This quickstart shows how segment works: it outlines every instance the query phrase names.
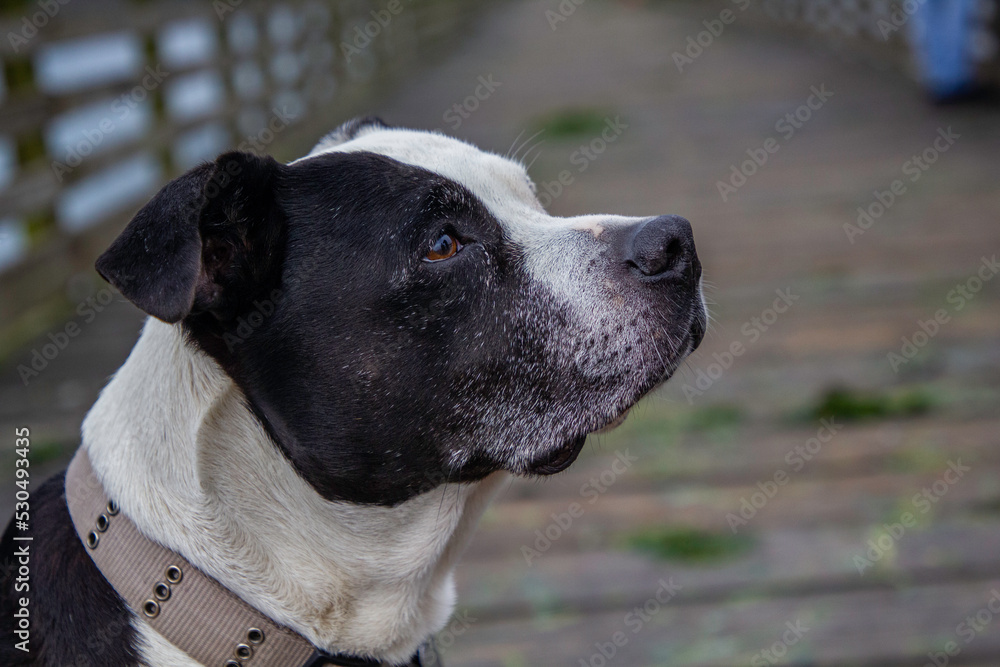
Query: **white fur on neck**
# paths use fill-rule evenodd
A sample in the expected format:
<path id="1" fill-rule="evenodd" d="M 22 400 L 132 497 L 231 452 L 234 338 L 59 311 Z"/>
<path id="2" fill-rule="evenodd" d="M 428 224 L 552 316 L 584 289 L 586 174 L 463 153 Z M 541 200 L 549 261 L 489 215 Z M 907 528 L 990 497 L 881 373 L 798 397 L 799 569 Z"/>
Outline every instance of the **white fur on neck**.
<path id="1" fill-rule="evenodd" d="M 445 485 L 392 508 L 324 501 L 294 470 L 246 406 L 243 394 L 216 362 L 187 343 L 180 327 L 149 318 L 131 355 L 100 396 L 83 424 L 83 443 L 105 488 L 145 535 L 174 550 L 268 616 L 292 628 L 321 648 L 372 656 L 388 662 L 406 661 L 425 638 L 444 627 L 454 604 L 453 566 L 504 474 L 496 474 L 477 484 Z M 190 665 L 157 634 L 140 620 L 139 629 L 148 664 Z"/>

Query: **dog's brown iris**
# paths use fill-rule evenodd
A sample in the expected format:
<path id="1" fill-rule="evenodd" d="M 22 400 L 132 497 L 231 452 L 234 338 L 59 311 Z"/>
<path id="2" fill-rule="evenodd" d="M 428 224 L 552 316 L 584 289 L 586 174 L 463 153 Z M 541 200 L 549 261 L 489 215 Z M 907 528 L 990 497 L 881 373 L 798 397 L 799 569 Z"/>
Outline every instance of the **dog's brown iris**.
<path id="1" fill-rule="evenodd" d="M 445 260 L 455 255 L 461 248 L 459 241 L 449 234 L 445 233 L 439 237 L 425 257 L 426 260 L 431 262 Z"/>

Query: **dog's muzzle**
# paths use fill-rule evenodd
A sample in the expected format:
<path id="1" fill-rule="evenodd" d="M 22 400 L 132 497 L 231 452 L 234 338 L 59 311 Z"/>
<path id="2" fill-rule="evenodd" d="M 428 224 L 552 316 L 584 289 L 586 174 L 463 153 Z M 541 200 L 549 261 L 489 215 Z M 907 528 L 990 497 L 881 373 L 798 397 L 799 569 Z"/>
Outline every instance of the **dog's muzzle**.
<path id="1" fill-rule="evenodd" d="M 619 404 L 613 414 L 604 415 L 597 423 L 589 423 L 583 432 L 572 434 L 551 450 L 540 455 L 529 467 L 532 474 L 549 475 L 566 469 L 574 462 L 582 449 L 588 434 L 606 432 L 621 424 L 636 401 L 666 381 L 686 355 L 698 347 L 705 334 L 707 319 L 701 292 L 702 267 L 696 251 L 691 223 L 682 217 L 674 215 L 663 215 L 611 230 L 610 235 L 598 237 L 608 245 L 610 263 L 608 267 L 610 280 L 619 281 L 621 291 L 630 295 L 642 315 L 623 317 L 620 328 L 634 327 L 661 349 L 654 351 L 648 346 L 641 352 L 634 352 L 662 364 L 662 374 L 647 379 L 645 384 L 627 404 Z"/>

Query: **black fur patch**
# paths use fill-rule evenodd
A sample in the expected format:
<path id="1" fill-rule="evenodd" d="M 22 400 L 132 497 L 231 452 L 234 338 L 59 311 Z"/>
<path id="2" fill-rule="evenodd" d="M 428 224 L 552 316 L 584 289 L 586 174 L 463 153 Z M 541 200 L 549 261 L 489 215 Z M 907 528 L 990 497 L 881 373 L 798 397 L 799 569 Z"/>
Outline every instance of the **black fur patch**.
<path id="1" fill-rule="evenodd" d="M 135 633 L 130 623 L 131 612 L 96 567 L 76 533 L 67 508 L 64 489 L 64 473 L 48 480 L 30 495 L 31 520 L 29 532 L 17 531 L 13 520 L 8 526 L 0 544 L 0 619 L 0 665 L 7 667 L 134 667 L 138 665 Z M 19 598 L 28 598 L 30 629 L 29 652 L 24 652 L 14 647 L 21 639 L 13 633 Z M 27 580 L 22 579 L 18 552 L 28 544 L 30 574 Z M 14 541 L 14 536 L 33 536 L 33 541 Z"/>

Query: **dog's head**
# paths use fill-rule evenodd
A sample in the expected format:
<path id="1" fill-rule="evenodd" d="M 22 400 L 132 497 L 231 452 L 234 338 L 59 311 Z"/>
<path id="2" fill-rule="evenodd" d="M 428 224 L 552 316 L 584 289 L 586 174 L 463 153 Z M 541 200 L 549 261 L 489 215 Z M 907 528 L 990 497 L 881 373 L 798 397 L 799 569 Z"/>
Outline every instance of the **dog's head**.
<path id="1" fill-rule="evenodd" d="M 97 263 L 98 272 L 145 312 L 167 322 L 179 323 L 197 346 L 216 359 L 242 389 L 254 411 L 300 474 L 326 498 L 392 505 L 444 482 L 473 481 L 500 469 L 520 474 L 549 474 L 564 469 L 577 457 L 587 434 L 613 424 L 645 394 L 666 380 L 703 336 L 706 315 L 700 288 L 701 270 L 688 221 L 675 216 L 632 218 L 608 215 L 555 218 L 544 212 L 521 165 L 443 135 L 388 127 L 375 119 L 350 122 L 324 139 L 308 156 L 287 165 L 248 154 L 229 153 L 172 181 L 144 207 Z"/>

